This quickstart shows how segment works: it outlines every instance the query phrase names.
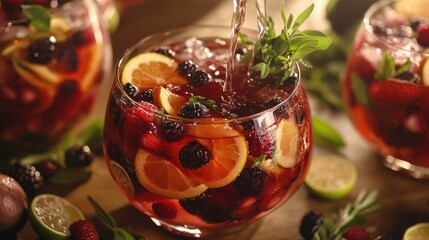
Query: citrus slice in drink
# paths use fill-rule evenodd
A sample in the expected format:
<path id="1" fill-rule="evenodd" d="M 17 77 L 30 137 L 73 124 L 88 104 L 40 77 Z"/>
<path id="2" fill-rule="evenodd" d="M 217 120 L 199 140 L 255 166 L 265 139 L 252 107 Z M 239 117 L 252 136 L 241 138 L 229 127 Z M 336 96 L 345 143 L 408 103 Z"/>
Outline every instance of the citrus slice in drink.
<path id="1" fill-rule="evenodd" d="M 179 64 L 174 60 L 164 55 L 158 53 L 150 52 L 145 52 L 147 53 L 142 53 L 130 59 L 126 64 L 122 72 L 121 80 L 124 85 L 127 83 L 131 83 L 136 86 L 140 89 L 147 89 L 168 84 L 178 85 L 182 85 L 187 84 L 187 80 L 180 76 L 176 70 Z"/>
<path id="2" fill-rule="evenodd" d="M 194 181 L 187 176 L 176 166 L 173 163 L 166 159 L 150 152 L 144 149 L 139 149 L 136 155 L 135 162 L 135 169 L 139 182 L 149 191 L 164 197 L 179 199 L 194 197 L 204 192 L 208 187 Z"/>
<path id="3" fill-rule="evenodd" d="M 357 178 L 357 169 L 353 163 L 338 155 L 325 155 L 314 158 L 310 164 L 308 173 L 305 179 L 305 183 L 309 190 L 318 196 L 327 199 L 335 200 L 346 196 L 355 186 Z"/>
<path id="4" fill-rule="evenodd" d="M 155 105 L 164 109 L 167 114 L 171 115 L 176 116 L 180 110 L 183 105 L 188 101 L 187 98 L 181 96 L 176 94 L 161 86 L 158 86 L 153 88 L 152 97 L 153 95 Z"/>
<path id="5" fill-rule="evenodd" d="M 109 168 L 112 175 L 115 181 L 118 182 L 121 187 L 125 193 L 129 196 L 133 196 L 134 194 L 134 187 L 128 174 L 126 170 L 118 163 L 114 161 L 110 161 Z"/>
<path id="6" fill-rule="evenodd" d="M 205 165 L 194 170 L 187 170 L 194 180 L 203 184 L 211 188 L 221 187 L 226 185 L 233 181 L 239 174 L 242 170 L 246 163 L 248 150 L 246 141 L 243 135 L 240 135 L 240 133 L 226 124 L 214 124 L 207 123 L 203 124 L 194 125 L 189 129 L 191 137 L 192 136 L 196 138 L 194 139 L 211 151 L 212 157 L 210 161 Z"/>
<path id="7" fill-rule="evenodd" d="M 59 239 L 69 239 L 70 232 L 68 228 L 75 221 L 84 219 L 84 216 L 78 208 L 65 199 L 59 196 L 51 194 L 40 194 L 35 197 L 30 204 L 29 215 L 29 221 L 32 227 L 41 239 L 50 239 L 54 240 Z"/>
<path id="8" fill-rule="evenodd" d="M 408 17 L 414 17 L 429 18 L 429 11 L 427 11 L 427 0 L 401 0 L 397 2 L 396 1 L 395 7 L 396 11 L 402 15 Z"/>
<path id="9" fill-rule="evenodd" d="M 429 61 L 428 59 L 424 59 L 423 62 L 422 67 L 423 65 L 422 70 L 422 75 L 421 73 L 422 77 L 423 85 L 427 87 L 429 87 Z M 429 54 L 429 51 L 428 52 Z"/>
<path id="10" fill-rule="evenodd" d="M 429 223 L 418 223 L 408 228 L 407 229 L 404 234 L 403 239 L 404 240 L 424 240 L 428 238 L 429 234 Z"/>
<path id="11" fill-rule="evenodd" d="M 297 156 L 299 149 L 299 134 L 298 127 L 296 123 L 293 118 L 288 119 L 283 119 L 279 122 L 277 126 L 276 133 L 275 151 L 273 156 L 273 160 L 282 167 L 287 168 L 294 167 L 299 160 Z"/>

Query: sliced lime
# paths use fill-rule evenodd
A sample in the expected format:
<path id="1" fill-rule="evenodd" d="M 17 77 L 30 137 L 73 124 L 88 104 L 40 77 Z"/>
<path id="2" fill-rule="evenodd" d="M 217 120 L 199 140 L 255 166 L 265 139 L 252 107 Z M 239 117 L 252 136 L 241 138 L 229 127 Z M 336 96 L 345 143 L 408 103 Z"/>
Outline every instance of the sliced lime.
<path id="1" fill-rule="evenodd" d="M 48 239 L 52 240 L 63 239 L 68 239 L 70 235 L 68 227 L 74 222 L 78 220 L 84 219 L 84 216 L 78 208 L 65 199 L 59 196 L 51 194 L 42 194 L 35 197 L 31 202 L 29 214 L 29 220 L 33 229 L 41 239 Z"/>
<path id="2" fill-rule="evenodd" d="M 404 240 L 424 240 L 428 239 L 429 233 L 429 223 L 418 223 L 408 228 L 407 229 L 404 234 L 403 239 Z"/>
<path id="3" fill-rule="evenodd" d="M 353 163 L 338 155 L 325 155 L 314 158 L 311 163 L 308 173 L 305 179 L 305 183 L 311 192 L 323 198 L 335 200 L 335 199 L 339 199 L 345 196 L 352 190 L 356 183 L 357 177 L 357 169 Z"/>

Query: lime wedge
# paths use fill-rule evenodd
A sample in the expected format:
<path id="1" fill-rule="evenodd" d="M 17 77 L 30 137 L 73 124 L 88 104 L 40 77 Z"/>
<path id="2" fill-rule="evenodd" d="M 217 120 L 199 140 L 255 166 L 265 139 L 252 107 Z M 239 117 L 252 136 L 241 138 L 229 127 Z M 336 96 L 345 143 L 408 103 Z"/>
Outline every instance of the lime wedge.
<path id="1" fill-rule="evenodd" d="M 357 177 L 357 169 L 353 163 L 338 155 L 327 155 L 314 158 L 311 163 L 308 173 L 305 179 L 305 183 L 309 190 L 318 196 L 328 199 L 335 200 L 344 197 L 352 190 L 356 183 Z"/>
<path id="2" fill-rule="evenodd" d="M 74 222 L 78 220 L 84 219 L 84 216 L 78 208 L 65 199 L 59 196 L 51 194 L 42 194 L 35 197 L 30 204 L 29 219 L 31 226 L 41 239 L 49 239 L 53 240 L 62 239 L 68 239 L 70 234 L 68 227 Z"/>
<path id="3" fill-rule="evenodd" d="M 429 223 L 419 223 L 407 228 L 407 229 L 404 234 L 403 239 L 404 240 L 424 240 L 428 239 L 429 233 Z"/>

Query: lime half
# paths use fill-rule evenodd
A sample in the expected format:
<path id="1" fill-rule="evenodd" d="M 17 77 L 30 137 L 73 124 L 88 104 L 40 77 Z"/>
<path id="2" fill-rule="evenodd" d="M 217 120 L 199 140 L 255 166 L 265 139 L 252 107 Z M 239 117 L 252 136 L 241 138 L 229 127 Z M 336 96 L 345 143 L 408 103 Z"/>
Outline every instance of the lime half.
<path id="1" fill-rule="evenodd" d="M 48 239 L 52 240 L 61 239 L 68 239 L 70 234 L 68 227 L 74 222 L 78 220 L 84 219 L 84 216 L 78 208 L 65 199 L 59 196 L 51 194 L 42 194 L 35 197 L 31 202 L 29 214 L 29 220 L 33 229 L 41 239 Z"/>
<path id="2" fill-rule="evenodd" d="M 344 197 L 352 190 L 356 183 L 357 177 L 357 170 L 354 164 L 342 157 L 337 155 L 324 155 L 313 159 L 310 165 L 309 171 L 305 179 L 305 183 L 311 192 L 323 198 L 335 200 Z"/>
<path id="3" fill-rule="evenodd" d="M 405 232 L 403 238 L 403 240 L 424 240 L 428 239 L 429 235 L 429 223 L 418 223 L 408 228 Z"/>

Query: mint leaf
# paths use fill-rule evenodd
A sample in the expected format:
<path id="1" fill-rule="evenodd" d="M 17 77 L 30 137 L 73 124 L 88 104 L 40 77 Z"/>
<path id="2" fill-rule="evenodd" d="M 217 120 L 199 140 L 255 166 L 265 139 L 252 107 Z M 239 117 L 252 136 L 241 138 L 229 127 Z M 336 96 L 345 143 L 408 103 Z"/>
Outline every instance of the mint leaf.
<path id="1" fill-rule="evenodd" d="M 358 76 L 355 74 L 353 74 L 352 77 L 352 90 L 358 102 L 365 106 L 368 106 L 370 102 L 368 91 L 368 87 L 366 83 Z"/>
<path id="2" fill-rule="evenodd" d="M 220 108 L 217 106 L 215 101 L 201 96 L 193 96 L 189 98 L 189 102 L 198 103 L 199 103 L 207 107 L 216 112 L 220 112 Z"/>
<path id="3" fill-rule="evenodd" d="M 411 60 L 408 58 L 405 63 L 400 66 L 397 68 L 396 66 L 395 59 L 387 53 L 384 53 L 378 69 L 374 76 L 375 79 L 380 80 L 384 80 L 390 78 L 392 78 L 408 70 L 411 64 Z"/>
<path id="4" fill-rule="evenodd" d="M 266 154 L 264 154 L 260 156 L 253 160 L 252 165 L 251 167 L 253 168 L 258 166 L 260 163 L 266 159 Z"/>
<path id="5" fill-rule="evenodd" d="M 332 126 L 326 121 L 319 117 L 313 115 L 312 119 L 314 138 L 315 143 L 318 144 L 328 147 L 333 148 L 337 148 L 344 147 L 345 143 L 340 133 Z"/>
<path id="6" fill-rule="evenodd" d="M 38 5 L 23 5 L 22 8 L 23 12 L 26 17 L 30 22 L 30 26 L 31 24 L 36 30 L 45 31 L 49 31 L 50 29 L 50 19 L 51 21 L 50 11 L 46 8 L 42 6 Z"/>

